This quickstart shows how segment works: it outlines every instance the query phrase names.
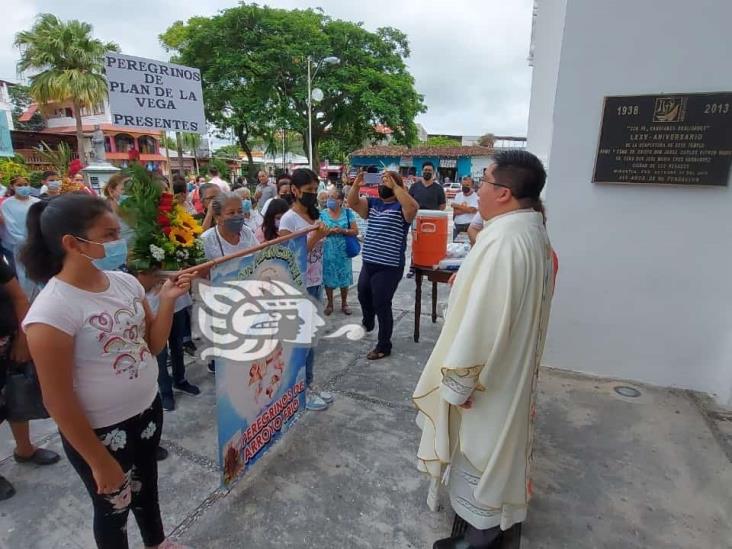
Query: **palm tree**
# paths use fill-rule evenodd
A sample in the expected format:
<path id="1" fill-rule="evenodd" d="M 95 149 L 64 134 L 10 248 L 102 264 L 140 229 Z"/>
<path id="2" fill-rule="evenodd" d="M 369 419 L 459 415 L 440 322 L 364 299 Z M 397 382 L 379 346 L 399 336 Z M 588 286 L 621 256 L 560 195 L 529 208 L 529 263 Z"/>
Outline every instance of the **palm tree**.
<path id="1" fill-rule="evenodd" d="M 86 161 L 87 157 L 83 143 L 84 139 L 82 126 L 81 109 L 85 107 L 92 107 L 104 101 L 107 93 L 106 79 L 103 75 L 104 55 L 107 51 L 120 51 L 115 43 L 106 43 L 92 37 L 92 25 L 75 20 L 63 22 L 52 14 L 40 14 L 30 30 L 16 33 L 15 44 L 22 52 L 17 67 L 19 73 L 30 71 L 35 73 L 30 78 L 30 95 L 40 104 L 71 101 L 76 122 L 76 131 L 79 158 Z"/>

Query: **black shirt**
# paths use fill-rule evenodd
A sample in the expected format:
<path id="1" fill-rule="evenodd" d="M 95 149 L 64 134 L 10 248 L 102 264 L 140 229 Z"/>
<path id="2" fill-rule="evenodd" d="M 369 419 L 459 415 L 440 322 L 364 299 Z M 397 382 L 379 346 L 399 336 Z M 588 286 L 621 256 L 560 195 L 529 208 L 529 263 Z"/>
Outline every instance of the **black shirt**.
<path id="1" fill-rule="evenodd" d="M 439 210 L 442 205 L 446 204 L 446 199 L 444 190 L 440 184 L 435 182 L 428 186 L 425 186 L 421 181 L 417 181 L 410 188 L 409 193 L 418 203 L 420 209 Z"/>

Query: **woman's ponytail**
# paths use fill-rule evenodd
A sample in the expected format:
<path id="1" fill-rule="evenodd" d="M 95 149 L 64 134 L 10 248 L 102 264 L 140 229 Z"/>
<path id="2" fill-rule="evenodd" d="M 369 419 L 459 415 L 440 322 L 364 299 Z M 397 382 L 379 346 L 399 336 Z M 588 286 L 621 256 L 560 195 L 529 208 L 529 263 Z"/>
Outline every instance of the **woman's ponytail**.
<path id="1" fill-rule="evenodd" d="M 68 193 L 47 201 L 39 201 L 31 206 L 26 219 L 27 231 L 27 238 L 20 251 L 20 261 L 24 266 L 28 277 L 38 283 L 45 283 L 62 270 L 65 253 L 61 239 L 66 235 L 85 237 L 88 229 L 92 226 L 97 217 L 111 211 L 107 203 L 102 199 L 83 193 Z"/>
<path id="2" fill-rule="evenodd" d="M 43 200 L 32 205 L 29 210 L 26 221 L 27 229 L 27 238 L 20 251 L 20 260 L 24 267 L 29 278 L 38 283 L 44 283 L 61 271 L 63 259 L 63 253 L 53 253 L 43 237 L 41 226 L 41 215 L 51 202 Z"/>

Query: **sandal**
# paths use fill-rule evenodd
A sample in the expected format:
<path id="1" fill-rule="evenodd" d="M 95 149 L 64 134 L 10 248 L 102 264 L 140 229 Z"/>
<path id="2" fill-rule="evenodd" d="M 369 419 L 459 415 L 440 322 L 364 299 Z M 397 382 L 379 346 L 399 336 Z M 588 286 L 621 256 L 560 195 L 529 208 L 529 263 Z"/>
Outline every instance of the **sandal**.
<path id="1" fill-rule="evenodd" d="M 352 315 L 352 311 L 348 305 L 343 305 L 342 308 L 342 312 L 346 315 Z"/>
<path id="2" fill-rule="evenodd" d="M 390 351 L 386 352 L 375 349 L 374 349 L 367 354 L 366 358 L 369 360 L 378 360 L 390 356 L 391 352 Z"/>
<path id="3" fill-rule="evenodd" d="M 325 316 L 329 316 L 332 314 L 333 310 L 333 306 L 330 304 L 324 308 L 323 313 Z"/>

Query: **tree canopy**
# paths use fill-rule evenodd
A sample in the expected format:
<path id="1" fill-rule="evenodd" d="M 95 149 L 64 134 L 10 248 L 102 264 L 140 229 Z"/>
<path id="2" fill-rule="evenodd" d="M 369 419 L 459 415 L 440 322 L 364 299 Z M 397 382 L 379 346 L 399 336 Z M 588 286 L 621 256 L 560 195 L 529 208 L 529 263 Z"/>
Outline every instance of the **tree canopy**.
<path id="1" fill-rule="evenodd" d="M 72 102 L 77 129 L 78 150 L 80 158 L 85 158 L 81 116 L 81 107 L 92 107 L 102 102 L 107 94 L 107 87 L 103 72 L 103 56 L 108 51 L 118 51 L 118 46 L 113 43 L 106 43 L 92 37 L 92 25 L 76 20 L 62 21 L 52 14 L 45 13 L 39 15 L 31 30 L 16 33 L 15 44 L 20 50 L 21 54 L 17 67 L 20 73 L 31 70 L 37 72 L 30 77 L 30 94 L 37 103 L 42 104 L 53 102 Z"/>
<path id="2" fill-rule="evenodd" d="M 456 139 L 444 136 L 432 136 L 427 139 L 423 144 L 426 146 L 439 147 L 457 147 L 461 146 L 461 141 Z"/>
<path id="3" fill-rule="evenodd" d="M 251 160 L 250 142 L 253 137 L 266 137 L 283 128 L 298 133 L 307 152 L 308 119 L 307 114 L 307 70 L 308 56 L 313 60 L 313 87 L 323 90 L 324 100 L 313 104 L 313 149 L 317 164 L 318 144 L 325 140 L 335 141 L 343 154 L 360 147 L 368 140 L 381 137 L 374 130 L 374 124 L 383 124 L 392 129 L 395 142 L 399 144 L 413 144 L 418 136 L 414 118 L 425 109 L 422 96 L 417 93 L 404 61 L 410 54 L 406 36 L 396 28 L 384 27 L 370 33 L 361 24 L 333 19 L 319 10 L 282 10 L 250 4 L 242 4 L 210 18 L 198 17 L 176 22 L 160 37 L 163 44 L 173 54 L 173 61 L 199 68 L 202 73 L 207 118 L 220 128 L 233 129 L 242 149 Z M 321 65 L 323 59 L 333 55 L 341 61 L 337 64 Z"/>

